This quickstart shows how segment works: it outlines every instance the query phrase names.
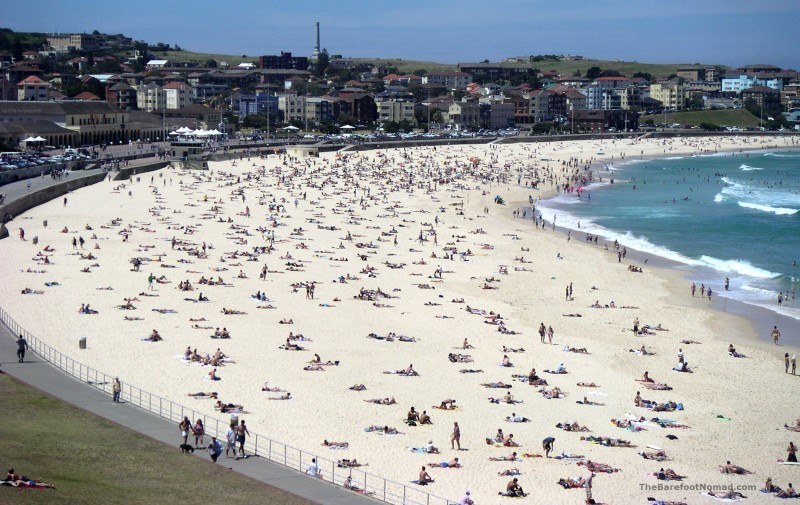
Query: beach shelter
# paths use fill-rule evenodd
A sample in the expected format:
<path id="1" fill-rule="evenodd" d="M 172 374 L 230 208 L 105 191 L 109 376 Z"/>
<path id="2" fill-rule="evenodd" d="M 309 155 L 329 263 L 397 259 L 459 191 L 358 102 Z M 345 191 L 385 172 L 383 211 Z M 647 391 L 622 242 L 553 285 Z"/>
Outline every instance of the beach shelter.
<path id="1" fill-rule="evenodd" d="M 192 133 L 192 130 L 187 127 L 183 126 L 185 127 L 181 127 L 176 130 L 175 131 L 179 134 L 185 134 Z"/>
<path id="2" fill-rule="evenodd" d="M 339 128 L 342 130 L 354 130 L 355 128 L 354 126 L 350 125 L 344 125 Z"/>
<path id="3" fill-rule="evenodd" d="M 297 131 L 301 129 L 293 125 L 289 125 L 289 126 L 282 128 L 285 130 L 293 131 Z"/>

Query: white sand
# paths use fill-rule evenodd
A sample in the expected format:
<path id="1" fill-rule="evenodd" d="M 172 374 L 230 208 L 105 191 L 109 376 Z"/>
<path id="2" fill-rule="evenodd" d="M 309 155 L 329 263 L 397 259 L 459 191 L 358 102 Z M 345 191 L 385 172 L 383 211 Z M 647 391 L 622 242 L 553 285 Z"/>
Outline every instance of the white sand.
<path id="1" fill-rule="evenodd" d="M 435 481 L 426 491 L 456 500 L 468 488 L 478 503 L 496 503 L 509 478 L 496 473 L 519 467 L 521 485 L 532 495 L 522 503 L 584 503 L 584 490 L 562 490 L 557 479 L 589 474 L 572 462 L 532 458 L 516 463 L 487 461 L 512 452 L 542 454 L 541 439 L 554 435 L 556 452 L 576 453 L 623 470 L 594 479 L 594 498 L 605 503 L 643 503 L 646 497 L 696 501 L 697 491 L 649 491 L 639 484 L 658 484 L 650 474 L 665 466 L 687 476 L 687 484 L 762 484 L 768 475 L 781 487 L 793 479 L 794 467 L 776 465 L 794 434 L 782 428 L 798 416 L 782 404 L 790 402 L 797 381 L 781 372 L 784 347 L 736 346 L 748 359 L 729 358 L 725 336 L 755 337 L 754 330 L 741 320 L 709 311 L 709 302 L 688 297 L 688 289 L 674 272 L 629 273 L 627 264 L 641 265 L 634 253 L 620 265 L 614 253 L 584 243 L 582 233 L 567 244 L 565 236 L 510 216 L 530 196 L 553 194 L 552 174 L 564 181 L 560 160 L 597 158 L 594 169 L 618 158 L 775 147 L 798 139 L 738 139 L 601 141 L 390 150 L 282 164 L 278 158 L 212 163 L 213 175 L 162 170 L 123 186 L 107 181 L 71 194 L 65 207 L 60 199 L 32 210 L 11 223 L 12 238 L 1 242 L 0 303 L 24 327 L 54 347 L 123 381 L 216 415 L 211 401 L 186 398 L 189 392 L 218 390 L 223 401 L 245 405 L 249 429 L 329 458 L 357 458 L 371 472 L 403 483 L 415 479 L 422 465 L 460 457 L 463 469 L 428 469 Z M 218 367 L 219 383 L 202 380 L 210 369 L 175 359 L 189 346 L 204 355 L 219 347 L 237 363 Z M 627 414 L 675 419 L 691 429 L 650 428 L 637 434 L 611 425 L 609 419 Z M 549 400 L 511 376 L 532 369 L 566 393 L 565 399 Z M 684 412 L 657 413 L 632 405 L 637 389 L 645 399 L 683 402 Z M 276 250 L 249 263 L 241 254 L 267 244 L 258 227 L 275 229 Z M 499 312 L 514 335 L 501 334 L 481 316 L 468 314 L 464 306 Z M 212 246 L 205 260 L 170 247 L 171 237 Z M 581 434 L 629 439 L 637 448 L 607 448 L 580 440 Z M 154 286 L 157 297 L 138 296 L 133 312 L 115 307 L 146 290 L 150 272 L 171 282 Z M 490 404 L 486 398 L 503 396 L 505 389 L 484 389 L 481 382 L 507 382 L 520 405 Z M 354 298 L 362 287 L 391 294 L 384 309 Z M 410 427 L 402 423 L 410 406 L 429 412 L 434 425 Z M 290 331 L 311 338 L 305 353 L 279 350 Z M 488 446 L 484 441 L 500 428 L 523 445 L 517 449 Z M 636 316 L 644 324 L 662 324 L 671 331 L 633 338 L 630 328 Z M 528 181 L 534 167 L 545 182 L 539 191 L 515 186 L 518 168 Z M 728 459 L 755 472 L 750 476 L 724 476 L 716 468 Z M 646 371 L 675 390 L 650 391 L 634 380 Z M 314 354 L 341 363 L 322 372 L 302 371 Z M 200 326 L 227 327 L 231 340 L 210 340 L 213 330 L 191 328 L 190 318 L 204 318 Z M 648 445 L 663 447 L 672 460 L 660 463 L 636 455 Z M 81 235 L 97 260 L 83 260 L 72 251 L 71 239 Z M 293 393 L 291 401 L 268 401 L 263 381 Z M 417 343 L 367 340 L 369 332 L 413 336 Z M 461 424 L 463 452 L 451 451 L 449 438 L 454 420 Z M 363 431 L 370 424 L 394 426 L 405 434 L 389 437 Z M 567 433 L 554 427 L 567 419 L 590 427 L 591 433 Z M 554 345 L 541 345 L 537 331 L 540 322 L 555 328 Z M 680 346 L 696 373 L 672 372 Z M 475 253 L 466 261 L 441 259 L 446 246 Z M 443 451 L 438 455 L 413 454 L 404 448 L 423 445 L 430 440 Z M 525 353 L 508 353 L 515 368 L 500 368 L 502 346 L 527 349 Z M 290 285 L 306 281 L 318 281 L 314 301 Z M 249 295 L 264 291 L 277 310 L 259 309 Z M 164 254 L 162 263 L 146 262 L 139 273 L 131 272 L 131 257 L 153 258 Z M 121 227 L 101 228 L 116 217 L 133 230 L 129 242 L 122 242 Z M 323 439 L 350 442 L 348 451 L 330 451 L 320 445 Z M 461 410 L 446 412 L 430 408 L 446 398 L 455 398 Z M 43 267 L 32 259 L 46 244 L 56 249 Z M 575 401 L 595 391 L 604 406 L 578 406 Z M 233 287 L 198 285 L 200 275 L 222 278 Z M 438 244 L 416 242 L 421 230 L 436 229 Z M 471 354 L 475 363 L 449 363 L 449 352 Z M 412 364 L 420 377 L 384 375 Z M 514 411 L 534 421 L 514 425 L 503 420 Z M 396 406 L 373 405 L 362 400 L 394 396 Z M 638 309 L 591 309 L 594 300 Z M 646 358 L 627 351 L 644 344 L 657 355 Z M 161 343 L 142 342 L 154 328 L 165 338 Z M 566 375 L 542 374 L 562 362 L 570 372 Z M 79 304 L 89 303 L 99 315 L 78 315 Z M 563 345 L 588 348 L 590 355 L 563 352 Z M 439 172 L 442 180 L 435 191 L 422 188 Z M 286 211 L 271 214 L 265 202 L 284 203 Z M 574 300 L 565 302 L 565 285 L 573 282 Z M 78 337 L 87 335 L 90 349 L 78 351 Z M 45 290 L 43 295 L 19 295 L 25 287 Z M 221 315 L 222 307 L 245 311 L 248 315 Z M 443 283 L 431 277 L 439 264 L 445 270 Z M 178 282 L 189 279 L 195 290 L 178 291 Z M 288 261 L 304 263 L 301 271 L 286 270 Z M 476 349 L 456 350 L 466 336 Z M 360 278 L 343 284 L 332 281 L 347 274 Z M 185 302 L 202 292 L 210 303 Z M 272 271 L 264 282 L 258 277 L 264 263 Z M 577 382 L 596 382 L 600 389 L 578 388 Z M 27 242 L 15 238 L 19 226 L 26 228 Z M 195 226 L 194 235 L 167 226 Z M 347 390 L 357 382 L 367 385 L 363 393 Z M 508 201 L 504 207 L 491 202 L 497 193 Z M 377 270 L 374 279 L 360 271 L 369 265 Z M 463 368 L 483 369 L 483 374 L 460 374 Z M 481 159 L 476 171 L 469 170 L 471 156 Z M 497 290 L 480 289 L 493 276 Z M 409 173 L 414 174 L 413 191 L 405 189 Z M 175 309 L 177 314 L 158 314 L 153 308 Z M 701 340 L 702 345 L 681 345 L 683 339 Z M 232 223 L 249 231 L 248 237 L 232 229 Z M 266 166 L 259 180 L 245 180 Z M 375 249 L 355 247 L 358 242 L 375 244 Z M 463 216 L 457 214 L 456 203 L 465 203 Z M 499 274 L 499 265 L 508 265 L 508 275 Z M 496 182 L 505 173 L 511 185 Z M 241 216 L 248 205 L 252 217 Z M 462 176 L 451 180 L 455 167 Z"/>

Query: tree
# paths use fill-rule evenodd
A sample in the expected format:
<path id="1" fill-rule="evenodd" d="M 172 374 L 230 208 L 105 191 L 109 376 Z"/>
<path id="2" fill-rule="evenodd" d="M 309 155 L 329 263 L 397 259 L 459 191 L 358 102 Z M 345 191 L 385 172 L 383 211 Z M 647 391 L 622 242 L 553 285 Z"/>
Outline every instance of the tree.
<path id="1" fill-rule="evenodd" d="M 632 77 L 635 78 L 640 78 L 644 79 L 649 82 L 653 82 L 653 78 L 651 74 L 646 72 L 638 71 L 634 73 Z"/>
<path id="2" fill-rule="evenodd" d="M 600 75 L 600 77 L 620 77 L 623 75 L 618 71 L 610 69 L 606 69 L 608 70 L 603 70 Z"/>
<path id="3" fill-rule="evenodd" d="M 586 72 L 586 78 L 593 80 L 601 76 L 602 70 L 600 67 L 596 66 L 591 66 Z"/>
<path id="4" fill-rule="evenodd" d="M 421 69 L 418 69 L 413 71 L 413 74 L 421 77 L 427 74 L 428 73 L 427 69 L 423 69 L 425 68 Z"/>
<path id="5" fill-rule="evenodd" d="M 218 66 L 218 64 L 216 60 L 212 58 L 206 61 L 205 66 L 208 68 L 217 68 Z"/>
<path id="6" fill-rule="evenodd" d="M 327 49 L 322 49 L 317 59 L 314 64 L 313 73 L 318 77 L 324 77 L 330 64 L 330 58 Z"/>
<path id="7" fill-rule="evenodd" d="M 347 125 L 354 126 L 358 124 L 356 118 L 348 114 L 341 113 L 337 119 L 337 123 L 341 126 Z"/>

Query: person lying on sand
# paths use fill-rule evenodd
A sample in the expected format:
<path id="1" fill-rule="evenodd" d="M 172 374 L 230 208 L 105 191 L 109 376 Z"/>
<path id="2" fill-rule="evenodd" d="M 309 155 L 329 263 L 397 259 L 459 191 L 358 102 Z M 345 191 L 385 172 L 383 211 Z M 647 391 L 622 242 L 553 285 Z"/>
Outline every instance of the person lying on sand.
<path id="1" fill-rule="evenodd" d="M 674 470 L 669 468 L 667 469 L 661 468 L 659 471 L 653 474 L 658 480 L 669 480 L 667 481 L 675 480 L 679 480 L 677 481 L 683 480 L 686 476 L 681 476 L 677 474 Z"/>
<path id="2" fill-rule="evenodd" d="M 741 467 L 736 465 L 732 465 L 730 461 L 727 461 L 725 465 L 720 465 L 719 468 L 720 472 L 724 474 L 736 474 L 741 475 L 753 473 Z"/>
<path id="3" fill-rule="evenodd" d="M 153 342 L 156 342 L 163 341 L 163 339 L 159 333 L 159 332 L 155 329 L 154 328 L 150 336 L 142 340 Z"/>
<path id="4" fill-rule="evenodd" d="M 581 436 L 580 439 L 608 447 L 636 447 L 628 441 L 620 439 L 608 437 L 601 437 L 589 436 L 585 437 Z"/>
<path id="5" fill-rule="evenodd" d="M 489 388 L 503 388 L 508 389 L 512 388 L 512 385 L 509 385 L 502 382 L 493 382 L 491 383 L 484 383 L 480 384 L 484 387 Z"/>
<path id="6" fill-rule="evenodd" d="M 521 460 L 518 456 L 517 452 L 512 452 L 510 456 L 489 457 L 490 462 L 491 461 L 521 461 Z"/>
<path id="7" fill-rule="evenodd" d="M 577 404 L 586 405 L 599 406 L 603 406 L 604 404 L 598 402 L 590 401 L 585 395 L 583 399 L 584 400 L 580 400 L 576 401 Z"/>
<path id="8" fill-rule="evenodd" d="M 580 488 L 585 487 L 586 483 L 585 479 L 581 477 L 571 477 L 567 478 L 562 478 L 556 483 L 561 486 L 565 489 Z"/>
<path id="9" fill-rule="evenodd" d="M 506 417 L 505 419 L 507 422 L 518 423 L 530 422 L 530 419 L 527 418 L 522 416 L 518 416 L 516 413 L 512 413 L 511 416 Z"/>
<path id="10" fill-rule="evenodd" d="M 365 385 L 363 384 L 357 384 L 355 385 L 350 387 L 349 389 L 355 391 L 363 391 L 367 389 Z"/>
<path id="11" fill-rule="evenodd" d="M 368 464 L 364 464 L 360 463 L 355 458 L 351 460 L 349 459 L 341 459 L 337 461 L 337 466 L 341 468 L 355 468 L 363 466 L 368 466 Z"/>
<path id="12" fill-rule="evenodd" d="M 565 396 L 562 391 L 557 387 L 553 387 L 555 388 L 549 389 L 543 388 L 537 391 L 545 398 L 550 399 L 555 399 L 562 398 Z"/>
<path id="13" fill-rule="evenodd" d="M 559 428 L 565 431 L 574 432 L 587 432 L 591 431 L 586 426 L 582 426 L 576 422 L 565 422 L 563 423 L 557 423 L 555 428 Z"/>
<path id="14" fill-rule="evenodd" d="M 585 462 L 580 461 L 576 464 L 579 466 L 584 466 L 590 471 L 594 473 L 612 473 L 619 472 L 620 470 L 609 465 L 600 463 L 593 462 L 589 460 Z"/>
<path id="15" fill-rule="evenodd" d="M 345 449 L 349 447 L 349 443 L 347 442 L 340 442 L 324 440 L 322 444 L 323 446 L 328 447 L 331 449 Z"/>
<path id="16" fill-rule="evenodd" d="M 285 393 L 277 397 L 270 397 L 267 399 L 272 400 L 291 400 L 292 398 L 290 391 Z"/>
<path id="17" fill-rule="evenodd" d="M 582 387 L 596 388 L 601 386 L 599 386 L 593 382 L 589 383 L 579 382 L 578 381 L 577 386 Z"/>
<path id="18" fill-rule="evenodd" d="M 433 467 L 446 468 L 461 468 L 462 466 L 458 457 L 457 457 L 452 460 L 448 462 L 438 462 L 430 463 L 427 465 Z"/>
<path id="19" fill-rule="evenodd" d="M 650 460 L 661 461 L 665 461 L 669 459 L 667 453 L 663 450 L 660 450 L 652 452 L 642 451 L 638 453 L 645 459 Z"/>
<path id="20" fill-rule="evenodd" d="M 449 353 L 448 356 L 449 361 L 455 363 L 459 362 L 460 363 L 465 363 L 474 362 L 473 358 L 469 355 L 465 355 L 459 354 Z"/>
<path id="21" fill-rule="evenodd" d="M 217 392 L 199 392 L 197 393 L 190 393 L 186 395 L 188 396 L 198 398 L 205 398 L 216 399 L 218 394 Z"/>
<path id="22" fill-rule="evenodd" d="M 566 374 L 568 373 L 564 365 L 564 363 L 559 363 L 559 364 L 554 370 L 550 370 L 546 369 L 544 371 L 545 373 L 558 374 Z"/>
<path id="23" fill-rule="evenodd" d="M 498 473 L 498 476 L 517 476 L 522 474 L 520 470 L 517 468 L 511 468 Z"/>
<path id="24" fill-rule="evenodd" d="M 363 400 L 366 402 L 382 405 L 392 405 L 396 404 L 395 397 L 390 397 L 392 398 L 375 399 Z"/>

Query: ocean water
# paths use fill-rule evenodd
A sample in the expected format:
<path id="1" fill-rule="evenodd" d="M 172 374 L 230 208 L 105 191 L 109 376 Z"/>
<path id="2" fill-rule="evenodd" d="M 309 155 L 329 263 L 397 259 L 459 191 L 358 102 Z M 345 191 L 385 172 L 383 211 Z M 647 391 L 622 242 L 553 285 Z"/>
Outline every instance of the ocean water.
<path id="1" fill-rule="evenodd" d="M 608 167 L 615 183 L 610 184 L 608 177 L 586 189 L 578 198 L 577 193 L 563 194 L 541 203 L 537 209 L 549 223 L 555 215 L 556 225 L 598 235 L 640 251 L 660 256 L 678 262 L 692 280 L 710 285 L 717 294 L 769 309 L 800 320 L 800 299 L 792 299 L 793 289 L 800 297 L 800 268 L 792 262 L 800 262 L 800 150 L 708 155 L 632 161 Z M 778 291 L 789 292 L 789 299 L 778 306 Z M 730 277 L 730 291 L 724 292 L 724 278 Z"/>

